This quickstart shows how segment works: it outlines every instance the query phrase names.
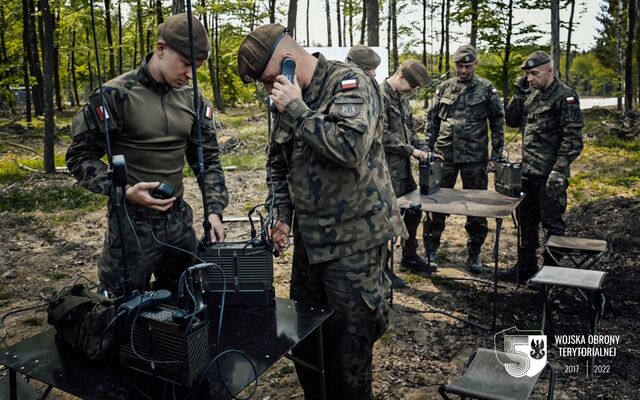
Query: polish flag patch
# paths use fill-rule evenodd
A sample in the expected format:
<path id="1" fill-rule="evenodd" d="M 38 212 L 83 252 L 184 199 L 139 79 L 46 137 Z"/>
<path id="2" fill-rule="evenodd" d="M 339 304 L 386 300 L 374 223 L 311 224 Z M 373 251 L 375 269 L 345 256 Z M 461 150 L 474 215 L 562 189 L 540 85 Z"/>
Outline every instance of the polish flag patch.
<path id="1" fill-rule="evenodd" d="M 211 107 L 207 106 L 206 107 L 205 112 L 205 116 L 206 118 L 211 120 L 213 116 L 213 113 Z"/>
<path id="2" fill-rule="evenodd" d="M 349 79 L 341 81 L 341 86 L 343 90 L 354 89 L 358 87 L 358 83 L 356 79 Z"/>
<path id="3" fill-rule="evenodd" d="M 571 96 L 566 98 L 568 104 L 575 104 L 576 102 L 576 98 Z"/>
<path id="4" fill-rule="evenodd" d="M 99 120 L 102 122 L 106 119 L 109 119 L 110 117 L 107 111 L 101 106 L 99 106 L 95 108 L 96 115 L 97 115 Z"/>

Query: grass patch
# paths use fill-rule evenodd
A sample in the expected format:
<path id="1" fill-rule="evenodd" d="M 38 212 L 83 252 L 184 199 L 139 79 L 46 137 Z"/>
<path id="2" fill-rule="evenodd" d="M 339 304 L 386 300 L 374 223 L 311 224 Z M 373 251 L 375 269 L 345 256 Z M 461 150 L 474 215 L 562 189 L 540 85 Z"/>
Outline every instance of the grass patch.
<path id="1" fill-rule="evenodd" d="M 0 200 L 0 211 L 27 212 L 38 210 L 50 212 L 73 209 L 97 209 L 103 207 L 106 203 L 106 197 L 92 193 L 82 187 L 76 186 L 53 186 L 32 190 L 13 189 L 3 194 Z"/>
<path id="2" fill-rule="evenodd" d="M 20 168 L 18 163 L 30 168 L 42 171 L 44 170 L 44 162 L 42 158 L 23 157 L 25 158 L 5 158 L 0 161 L 0 184 L 10 184 L 22 181 L 34 173 Z M 65 166 L 65 154 L 56 154 L 55 159 L 55 166 Z"/>
<path id="3" fill-rule="evenodd" d="M 264 168 L 266 164 L 266 156 L 262 154 L 261 155 L 243 154 L 237 153 L 235 154 L 224 154 L 220 156 L 221 160 L 223 166 L 236 166 L 238 170 L 245 171 L 250 171 Z"/>
<path id="4" fill-rule="evenodd" d="M 404 279 L 408 284 L 413 284 L 425 281 L 426 278 L 420 275 L 412 273 L 408 272 L 410 273 L 407 273 Z"/>
<path id="5" fill-rule="evenodd" d="M 69 277 L 69 275 L 65 273 L 60 272 L 56 272 L 52 274 L 51 279 L 57 281 L 58 281 L 70 278 Z"/>
<path id="6" fill-rule="evenodd" d="M 615 196 L 640 196 L 640 154 L 638 141 L 627 141 L 612 137 L 602 137 L 592 142 L 587 142 L 581 155 L 575 162 L 568 192 L 570 199 L 570 203 L 573 207 L 593 200 L 599 200 Z"/>
<path id="7" fill-rule="evenodd" d="M 10 301 L 11 297 L 9 293 L 4 287 L 0 287 L 0 307 L 3 307 L 7 305 Z"/>

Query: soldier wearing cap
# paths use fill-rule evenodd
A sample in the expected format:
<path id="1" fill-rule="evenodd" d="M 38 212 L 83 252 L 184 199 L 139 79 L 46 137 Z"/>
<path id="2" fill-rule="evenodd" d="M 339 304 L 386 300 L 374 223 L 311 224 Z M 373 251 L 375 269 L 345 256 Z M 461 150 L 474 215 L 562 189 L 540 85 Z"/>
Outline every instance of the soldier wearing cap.
<path id="1" fill-rule="evenodd" d="M 570 173 L 570 165 L 579 155 L 583 147 L 581 132 L 583 122 L 577 93 L 554 76 L 554 68 L 549 55 L 542 51 L 534 51 L 524 62 L 521 67 L 527 75 L 517 79 L 515 83 L 516 89 L 506 109 L 506 121 L 509 126 L 519 127 L 523 135 L 522 158 L 522 183 L 523 191 L 526 195 L 520 205 L 520 246 L 518 250 L 518 261 L 515 267 L 506 271 L 500 271 L 499 277 L 505 280 L 525 282 L 538 271 L 538 227 L 541 223 L 546 235 L 565 235 L 565 224 L 562 218 L 566 208 L 568 180 Z M 545 253 L 543 265 L 556 265 L 552 257 Z"/>
<path id="2" fill-rule="evenodd" d="M 478 63 L 475 47 L 463 44 L 455 53 L 453 57 L 456 67 L 456 76 L 447 80 L 438 87 L 433 104 L 428 113 L 426 132 L 428 146 L 444 157 L 441 186 L 445 188 L 453 188 L 460 173 L 464 189 L 487 189 L 487 170 L 489 161 L 500 155 L 504 140 L 504 112 L 502 104 L 495 88 L 488 80 L 478 77 L 475 73 Z M 480 252 L 488 231 L 486 218 L 468 217 L 465 226 L 468 237 L 467 246 L 468 254 L 467 265 L 471 273 L 479 273 L 483 270 Z M 430 226 L 430 237 L 425 239 L 431 259 L 435 259 L 445 225 L 446 215 L 435 213 Z M 489 155 L 489 139 L 488 126 L 491 130 L 491 155 Z"/>
<path id="3" fill-rule="evenodd" d="M 379 65 L 381 61 L 380 57 L 374 50 L 367 46 L 361 44 L 357 44 L 350 49 L 348 53 L 346 58 L 346 62 L 355 64 L 361 67 L 367 71 L 372 77 L 376 77 L 376 69 Z"/>
<path id="4" fill-rule="evenodd" d="M 126 208 L 127 216 L 122 222 L 122 237 L 119 233 L 117 215 L 111 202 L 108 206 L 108 226 L 103 250 L 98 263 L 100 282 L 103 289 L 117 296 L 124 294 L 122 245 L 126 247 L 129 280 L 126 284 L 126 291 L 148 289 L 151 275 L 155 277 L 154 288 L 165 288 L 175 292 L 180 273 L 194 262 L 188 252 L 194 253 L 197 248 L 196 234 L 192 226 L 192 209 L 183 199 L 183 171 L 185 156 L 194 172 L 198 173 L 196 117 L 194 110 L 193 90 L 187 85 L 193 77 L 189 51 L 188 20 L 186 13 L 170 17 L 158 27 L 159 35 L 154 51 L 146 55 L 140 67 L 106 82 L 103 87 L 106 111 L 103 107 L 99 89 L 93 92 L 88 103 L 74 117 L 71 130 L 72 142 L 66 154 L 67 165 L 80 185 L 91 191 L 115 198 L 116 191 L 108 172 L 108 166 L 101 160 L 106 152 L 105 134 L 104 129 L 108 129 L 112 154 L 123 154 L 127 165 Z M 210 103 L 201 96 L 200 101 L 201 131 L 205 171 L 201 189 L 206 190 L 212 241 L 223 241 L 225 234 L 221 221 L 228 199 Z M 194 46 L 196 63 L 199 67 L 209 56 L 210 46 L 207 34 L 201 23 L 193 17 Z M 161 182 L 172 186 L 175 190 L 173 196 L 167 199 L 152 197 L 151 191 L 159 186 Z"/>
<path id="5" fill-rule="evenodd" d="M 387 322 L 382 269 L 386 256 L 386 241 L 405 232 L 384 159 L 382 143 L 382 101 L 379 87 L 373 78 L 361 68 L 347 63 L 326 60 L 320 53 L 309 54 L 278 24 L 267 24 L 257 28 L 244 39 L 238 52 L 238 69 L 243 82 L 261 81 L 270 94 L 277 109 L 267 163 L 267 186 L 272 189 L 267 202 L 276 218 L 269 232 L 275 251 L 283 251 L 288 243 L 289 230 L 293 227 L 294 245 L 290 297 L 301 302 L 330 307 L 334 313 L 323 323 L 324 355 L 328 399 L 372 398 L 372 345 L 385 331 Z M 317 374 L 296 362 L 297 374 L 307 399 L 319 398 L 322 392 Z M 314 363 L 319 353 L 316 339 L 307 337 L 293 349 L 293 355 L 304 361 Z M 296 61 L 296 76 L 293 83 L 281 74 L 281 64 L 286 57 Z"/>
<path id="6" fill-rule="evenodd" d="M 420 62 L 416 60 L 406 60 L 398 68 L 394 74 L 382 83 L 385 111 L 384 137 L 383 144 L 395 194 L 399 197 L 418 189 L 412 173 L 411 159 L 426 160 L 430 158 L 430 151 L 425 141 L 419 138 L 413 120 L 411 107 L 406 95 L 416 88 L 425 86 L 428 81 L 426 67 Z M 404 222 L 409 234 L 409 238 L 403 242 L 401 266 L 414 272 L 423 273 L 430 273 L 436 270 L 417 254 L 418 243 L 416 239 L 416 232 L 421 219 L 421 211 L 406 210 L 404 216 Z M 403 282 L 397 277 L 393 277 L 394 287 L 403 287 Z"/>

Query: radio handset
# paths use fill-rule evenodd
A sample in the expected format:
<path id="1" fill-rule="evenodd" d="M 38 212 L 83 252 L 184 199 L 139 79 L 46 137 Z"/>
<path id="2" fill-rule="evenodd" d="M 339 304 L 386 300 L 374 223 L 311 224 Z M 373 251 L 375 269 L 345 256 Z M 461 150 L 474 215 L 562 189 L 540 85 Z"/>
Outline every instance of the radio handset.
<path id="1" fill-rule="evenodd" d="M 292 83 L 294 83 L 295 72 L 296 66 L 295 60 L 291 58 L 284 58 L 281 64 L 281 75 L 283 75 Z M 275 104 L 271 101 L 270 107 L 270 111 L 273 112 L 277 111 Z"/>

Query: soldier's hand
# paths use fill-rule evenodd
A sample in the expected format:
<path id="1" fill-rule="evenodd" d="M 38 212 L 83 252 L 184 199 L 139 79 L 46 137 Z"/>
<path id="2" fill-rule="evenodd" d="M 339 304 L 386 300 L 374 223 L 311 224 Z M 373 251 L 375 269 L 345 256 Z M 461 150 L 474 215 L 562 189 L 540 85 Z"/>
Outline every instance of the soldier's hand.
<path id="1" fill-rule="evenodd" d="M 150 191 L 160 186 L 160 182 L 140 182 L 126 189 L 125 197 L 131 204 L 136 204 L 151 208 L 155 210 L 163 212 L 168 210 L 172 206 L 176 199 L 176 197 L 172 197 L 168 199 L 159 199 L 151 196 Z"/>
<path id="2" fill-rule="evenodd" d="M 414 149 L 412 155 L 416 159 L 425 161 L 430 159 L 431 153 L 429 152 L 422 151 L 418 149 Z"/>
<path id="3" fill-rule="evenodd" d="M 271 93 L 271 97 L 277 109 L 281 113 L 285 111 L 285 106 L 294 99 L 302 98 L 302 92 L 297 80 L 297 76 L 294 77 L 294 81 L 292 84 L 283 74 L 276 77 Z"/>
<path id="4" fill-rule="evenodd" d="M 269 229 L 269 235 L 271 238 L 273 246 L 278 256 L 289 246 L 289 237 L 290 227 L 285 223 L 281 221 L 277 221 L 273 227 Z"/>
<path id="5" fill-rule="evenodd" d="M 527 75 L 525 75 L 520 77 L 515 80 L 514 85 L 516 87 L 516 91 L 520 94 L 524 94 L 525 95 L 530 93 L 531 91 L 528 80 L 527 79 Z"/>
<path id="6" fill-rule="evenodd" d="M 567 188 L 567 177 L 565 173 L 553 170 L 549 175 L 546 184 L 546 188 L 547 194 L 552 195 L 557 194 L 563 190 Z"/>
<path id="7" fill-rule="evenodd" d="M 211 237 L 211 241 L 215 243 L 218 242 L 224 242 L 226 236 L 223 223 L 222 222 L 219 215 L 215 214 L 210 214 L 208 219 L 211 225 L 210 235 Z"/>

